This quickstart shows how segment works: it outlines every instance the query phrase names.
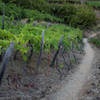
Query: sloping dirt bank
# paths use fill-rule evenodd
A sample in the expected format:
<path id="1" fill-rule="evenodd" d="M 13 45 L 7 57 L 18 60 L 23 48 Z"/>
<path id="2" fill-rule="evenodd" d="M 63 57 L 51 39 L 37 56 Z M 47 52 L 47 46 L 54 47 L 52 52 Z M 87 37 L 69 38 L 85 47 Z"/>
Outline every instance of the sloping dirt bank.
<path id="1" fill-rule="evenodd" d="M 73 63 L 70 70 L 67 70 L 68 66 L 64 65 L 64 71 L 63 68 L 58 69 L 56 68 L 59 68 L 59 64 L 64 64 L 64 59 L 63 61 L 62 53 L 59 53 L 58 57 L 59 57 L 58 61 L 59 61 L 57 65 L 55 63 L 55 66 L 53 68 L 49 66 L 48 59 L 48 53 L 47 55 L 44 51 L 41 60 L 41 62 L 39 72 L 37 75 L 34 72 L 34 68 L 36 65 L 37 60 L 38 56 L 37 54 L 33 54 L 32 58 L 30 62 L 31 62 L 28 67 L 25 67 L 25 63 L 22 59 L 20 55 L 21 54 L 17 54 L 16 60 L 11 59 L 7 65 L 6 71 L 4 77 L 4 79 L 2 81 L 2 85 L 0 87 L 0 100 L 40 100 L 46 96 L 52 94 L 50 93 L 54 93 L 60 86 L 61 81 L 65 79 L 65 77 L 69 76 L 69 72 L 70 73 L 76 72 L 73 70 L 77 69 L 78 64 L 82 58 L 83 56 L 83 54 L 80 54 L 80 51 L 77 51 L 77 53 L 75 53 L 77 61 L 78 62 L 73 62 Z M 54 51 L 53 54 L 50 54 L 50 58 L 54 58 L 53 57 L 55 53 Z M 67 63 L 68 61 L 68 59 L 66 55 L 65 56 Z"/>

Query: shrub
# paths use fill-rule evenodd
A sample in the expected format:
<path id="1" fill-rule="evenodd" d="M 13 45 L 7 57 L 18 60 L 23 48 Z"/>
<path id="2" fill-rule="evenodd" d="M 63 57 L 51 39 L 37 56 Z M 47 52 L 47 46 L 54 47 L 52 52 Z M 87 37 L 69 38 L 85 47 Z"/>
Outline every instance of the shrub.
<path id="1" fill-rule="evenodd" d="M 95 14 L 93 10 L 92 9 L 87 7 L 88 6 L 83 5 L 85 6 L 79 6 L 75 8 L 77 8 L 76 11 L 75 15 L 72 15 L 72 17 L 70 21 L 70 23 L 72 26 L 76 26 L 77 27 L 78 26 L 83 28 L 87 28 L 93 25 L 94 23 L 95 25 L 96 19 Z"/>
<path id="2" fill-rule="evenodd" d="M 3 4 L 1 0 L 0 3 L 0 16 L 3 12 L 3 8 L 4 2 Z"/>
<path id="3" fill-rule="evenodd" d="M 31 8 L 38 9 L 36 10 L 43 11 L 47 11 L 48 9 L 47 10 L 48 6 L 48 5 L 46 1 L 47 0 L 3 0 L 3 2 L 7 3 L 11 3 L 12 2 L 16 4 L 16 5 L 24 8 L 29 8 L 27 9 Z"/>
<path id="4" fill-rule="evenodd" d="M 64 21 L 60 18 L 58 18 L 47 13 L 42 13 L 36 10 L 32 10 L 26 9 L 24 11 L 24 18 L 33 18 L 35 20 L 42 21 L 43 20 L 53 22 L 62 22 Z"/>
<path id="5" fill-rule="evenodd" d="M 15 16 L 13 17 L 17 19 L 21 18 L 23 13 L 22 14 L 22 9 L 21 8 L 16 6 L 16 5 L 12 3 L 8 3 L 7 5 L 6 3 L 5 12 L 6 10 L 6 15 L 9 16 Z"/>
<path id="6" fill-rule="evenodd" d="M 89 41 L 99 48 L 100 48 L 100 36 L 99 38 L 97 37 L 93 37 L 95 38 L 91 38 Z"/>
<path id="7" fill-rule="evenodd" d="M 18 19 L 21 18 L 23 13 L 22 12 L 22 8 L 16 6 L 16 4 L 12 3 L 4 4 L 1 0 L 0 3 L 0 16 L 1 14 L 2 16 L 4 9 L 5 11 L 6 16 L 10 16 L 9 17 L 13 16 L 13 17 Z"/>
<path id="8" fill-rule="evenodd" d="M 95 13 L 94 13 L 93 9 L 86 6 L 87 5 L 83 5 L 77 6 L 79 5 L 76 6 L 71 4 L 61 5 L 57 4 L 55 5 L 51 5 L 51 12 L 53 12 L 55 16 L 58 16 L 59 18 L 63 18 L 65 23 L 71 25 L 75 27 L 80 27 L 84 28 L 85 27 L 89 27 L 93 25 L 96 21 Z"/>
<path id="9" fill-rule="evenodd" d="M 41 21 L 42 20 L 54 22 L 64 22 L 66 24 L 76 27 L 80 27 L 84 28 L 87 27 L 85 28 L 92 26 L 96 21 L 96 19 L 94 11 L 93 12 L 92 8 L 88 7 L 85 5 L 81 5 L 77 6 L 72 4 L 55 4 L 51 5 L 51 3 L 48 7 L 48 4 L 44 1 L 46 0 L 32 0 L 34 1 L 30 0 L 28 1 L 26 5 L 26 2 L 24 5 L 25 0 L 22 4 L 22 1 L 15 0 L 13 1 L 17 4 L 11 3 L 7 3 L 5 9 L 6 7 L 6 15 L 8 16 L 12 16 L 17 19 L 24 18 L 34 18 L 32 19 Z M 5 4 L 0 1 L 1 2 L 0 5 L 0 13 L 2 13 L 3 9 L 3 4 Z M 18 7 L 17 8 L 16 4 L 19 5 L 23 5 L 24 8 Z M 28 4 L 30 4 L 30 8 L 31 8 L 32 5 L 32 9 L 25 9 L 26 8 L 29 6 Z M 5 0 L 8 1 L 10 0 Z"/>
<path id="10" fill-rule="evenodd" d="M 54 4 L 56 5 L 51 5 L 51 13 L 53 13 L 53 14 L 62 18 L 66 16 L 69 16 L 75 13 L 76 9 L 75 11 L 75 6 L 71 4 L 64 4 L 66 5 L 62 4 L 64 5 Z"/>

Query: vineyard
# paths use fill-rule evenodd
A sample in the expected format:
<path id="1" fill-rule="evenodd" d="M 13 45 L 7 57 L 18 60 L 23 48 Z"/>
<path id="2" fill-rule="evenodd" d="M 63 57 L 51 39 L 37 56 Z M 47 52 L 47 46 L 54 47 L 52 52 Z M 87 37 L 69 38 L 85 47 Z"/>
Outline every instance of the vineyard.
<path id="1" fill-rule="evenodd" d="M 67 26 L 65 25 L 53 24 L 55 25 L 48 23 L 47 25 L 45 24 L 43 25 L 39 24 L 35 25 L 34 23 L 35 22 L 24 25 L 11 25 L 10 24 L 9 29 L 0 29 L 0 38 L 1 38 L 0 42 L 0 46 L 1 56 L 3 55 L 9 46 L 11 42 L 14 42 L 15 44 L 14 49 L 21 54 L 24 61 L 31 59 L 32 58 L 28 58 L 27 54 L 30 52 L 30 54 L 35 53 L 39 53 L 42 45 L 43 47 L 42 47 L 45 52 L 50 53 L 52 49 L 53 50 L 58 50 L 59 46 L 58 45 L 61 37 L 63 36 L 62 45 L 64 49 L 68 52 L 70 52 L 71 48 L 75 47 L 73 48 L 77 50 L 79 49 L 83 49 L 79 47 L 79 42 L 81 45 L 82 41 L 82 33 L 79 29 L 75 29 Z M 19 29 L 19 26 L 23 26 L 21 27 Z M 17 30 L 17 34 L 16 32 Z M 42 40 L 42 44 L 41 43 Z"/>
<path id="2" fill-rule="evenodd" d="M 68 3 L 77 4 L 81 4 L 81 0 L 48 0 L 48 2 L 52 4 L 52 3 L 56 4 L 55 3 L 61 4 Z M 87 2 L 85 2 L 87 5 L 97 9 L 100 9 L 100 1 L 98 0 L 84 0 Z"/>
<path id="3" fill-rule="evenodd" d="M 88 0 L 82 5 L 81 0 L 28 0 L 30 1 L 24 0 L 3 0 L 5 1 L 0 0 L 0 100 L 57 100 L 50 97 L 49 99 L 45 97 L 51 96 L 51 94 L 55 93 L 60 89 L 61 85 L 66 78 L 66 81 L 70 80 L 70 76 L 76 71 L 76 78 L 80 77 L 79 78 L 80 82 L 84 81 L 85 72 L 87 76 L 86 69 L 82 70 L 85 68 L 89 69 L 94 55 L 91 56 L 91 52 L 94 53 L 89 43 L 87 37 L 90 34 L 84 31 L 95 30 L 99 30 L 99 25 L 97 25 L 99 18 L 99 14 L 95 14 L 99 12 L 100 5 L 100 1 Z M 100 45 L 99 36 L 93 38 L 89 38 L 89 42 L 95 44 L 98 48 Z M 77 85 L 78 81 L 73 79 L 75 82 L 75 88 L 74 90 L 79 92 L 76 85 Z M 84 83 L 84 82 L 80 85 L 79 83 L 79 89 Z M 90 63 L 88 64 L 87 60 L 90 60 Z M 69 84 L 69 92 L 71 86 Z M 80 73 L 77 72 L 78 68 Z M 90 58 L 92 59 L 88 59 L 88 55 Z M 79 68 L 79 63 L 81 67 Z M 83 62 L 80 61 L 83 59 Z M 71 100 L 73 99 L 68 99 Z"/>
<path id="4" fill-rule="evenodd" d="M 79 59 L 78 55 L 82 55 L 83 49 L 82 35 L 82 31 L 78 28 L 73 28 L 69 26 L 62 24 L 54 24 L 50 22 L 39 23 L 37 22 L 32 21 L 26 24 L 24 24 L 20 21 L 15 24 L 15 23 L 4 16 L 0 18 L 2 19 L 2 20 L 0 32 L 0 57 L 2 66 L 1 67 L 0 82 L 2 83 L 2 87 L 1 89 L 5 87 L 3 85 L 6 81 L 6 85 L 12 89 L 14 88 L 22 90 L 22 89 L 31 87 L 32 88 L 36 88 L 36 93 L 40 91 L 40 94 L 34 94 L 39 96 L 40 99 L 43 91 L 45 91 L 46 87 L 42 91 L 38 90 L 38 85 L 34 86 L 33 84 L 36 83 L 31 78 L 27 80 L 23 79 L 26 77 L 30 77 L 25 75 L 31 73 L 29 74 L 33 77 L 36 75 L 38 76 L 41 72 L 41 75 L 44 74 L 46 75 L 50 73 L 55 74 L 55 71 L 57 71 L 56 75 L 58 75 L 58 79 L 66 76 L 67 73 L 74 68 L 73 65 L 79 63 Z M 24 62 L 16 67 L 15 64 Z M 41 86 L 42 82 L 38 81 L 40 84 L 41 88 L 45 86 Z M 7 69 L 8 73 L 3 69 L 4 67 Z M 53 75 L 50 75 L 47 80 Z M 9 65 L 8 66 L 10 60 L 11 64 Z M 13 68 L 9 66 L 13 66 L 15 68 Z M 2 78 L 4 74 L 4 79 L 2 79 Z M 12 69 L 14 73 L 11 72 Z M 5 71 L 6 75 L 5 76 L 4 73 Z M 14 90 L 13 92 L 18 92 Z M 52 76 L 55 78 L 55 75 Z M 45 75 L 43 79 L 46 77 Z M 3 96 L 1 93 L 1 97 Z M 30 83 L 28 82 L 33 81 Z"/>

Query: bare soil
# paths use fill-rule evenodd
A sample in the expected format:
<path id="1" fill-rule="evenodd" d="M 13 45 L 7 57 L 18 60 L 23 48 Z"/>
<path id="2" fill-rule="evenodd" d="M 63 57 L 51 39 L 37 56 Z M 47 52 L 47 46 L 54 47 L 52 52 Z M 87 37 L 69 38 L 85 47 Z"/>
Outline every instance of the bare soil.
<path id="1" fill-rule="evenodd" d="M 82 59 L 83 55 L 84 54 L 80 54 L 80 52 L 79 52 L 75 54 L 78 61 L 71 66 L 71 70 L 68 70 L 67 67 L 69 66 L 64 66 L 64 69 L 59 68 L 59 64 L 60 65 L 64 63 L 61 55 L 59 53 L 58 60 L 58 64 L 53 67 L 53 68 L 49 66 L 48 57 L 48 53 L 47 55 L 44 51 L 42 58 L 41 57 L 41 62 L 39 70 L 39 73 L 36 75 L 34 72 L 35 66 L 36 68 L 36 64 L 38 57 L 38 55 L 37 54 L 33 54 L 32 59 L 31 59 L 28 67 L 25 67 L 26 65 L 24 61 L 23 61 L 21 56 L 20 55 L 20 54 L 17 55 L 17 59 L 15 60 L 12 59 L 12 57 L 7 65 L 7 67 L 2 84 L 0 88 L 0 100 L 42 100 L 40 99 L 44 98 L 52 93 L 54 93 L 60 88 L 62 80 L 66 79 L 64 78 L 70 76 L 70 72 L 71 73 L 75 72 L 75 69 L 77 69 L 77 66 L 81 59 Z M 53 57 L 55 53 L 54 51 L 51 55 L 50 53 L 50 58 L 53 58 Z M 68 58 L 67 59 L 65 54 L 66 61 Z M 51 62 L 52 59 L 50 59 Z M 58 68 L 60 69 L 57 69 Z"/>

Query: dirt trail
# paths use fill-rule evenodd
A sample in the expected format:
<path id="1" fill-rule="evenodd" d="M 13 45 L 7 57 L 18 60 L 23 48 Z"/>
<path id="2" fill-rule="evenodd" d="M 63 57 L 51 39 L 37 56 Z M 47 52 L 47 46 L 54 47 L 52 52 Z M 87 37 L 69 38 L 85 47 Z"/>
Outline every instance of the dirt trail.
<path id="1" fill-rule="evenodd" d="M 85 56 L 84 56 L 82 61 L 80 65 L 79 65 L 77 70 L 72 76 L 68 83 L 65 82 L 62 86 L 62 88 L 56 93 L 52 95 L 54 96 L 50 96 L 53 98 L 50 100 L 78 100 L 78 95 L 82 87 L 86 81 L 88 77 L 89 72 L 92 66 L 92 62 L 94 57 L 94 51 L 91 47 L 87 40 L 88 39 L 84 39 L 84 43 L 85 45 L 84 49 L 86 53 Z"/>

